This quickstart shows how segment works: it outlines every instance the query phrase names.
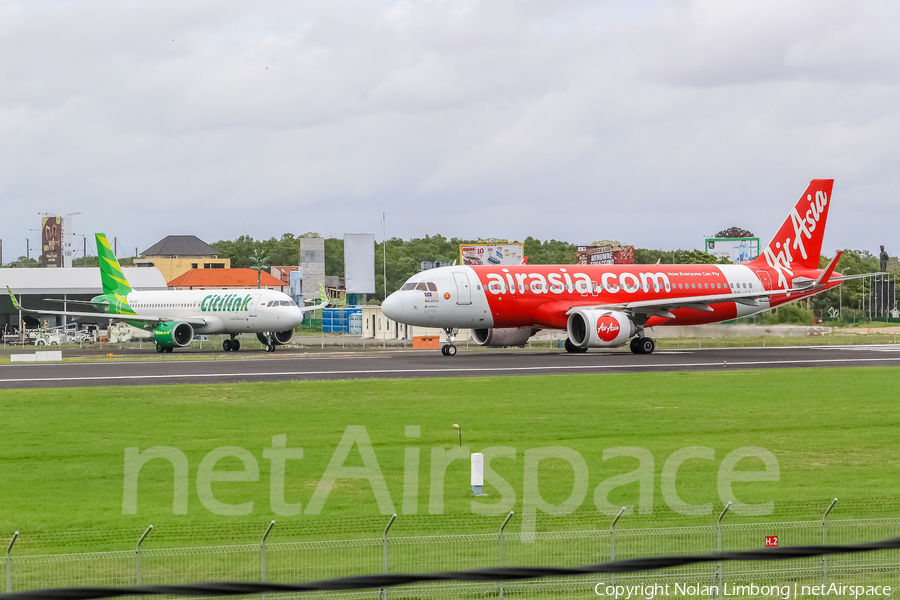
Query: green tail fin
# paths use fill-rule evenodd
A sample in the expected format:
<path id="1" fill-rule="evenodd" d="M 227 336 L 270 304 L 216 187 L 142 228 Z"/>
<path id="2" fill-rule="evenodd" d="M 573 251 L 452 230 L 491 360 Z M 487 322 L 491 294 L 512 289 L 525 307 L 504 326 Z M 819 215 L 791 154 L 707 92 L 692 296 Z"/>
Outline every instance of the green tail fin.
<path id="1" fill-rule="evenodd" d="M 123 297 L 132 291 L 132 290 L 123 272 L 107 239 L 105 234 L 97 233 L 96 236 L 99 264 L 101 272 L 101 277 L 103 292 L 105 294 L 117 294 Z"/>

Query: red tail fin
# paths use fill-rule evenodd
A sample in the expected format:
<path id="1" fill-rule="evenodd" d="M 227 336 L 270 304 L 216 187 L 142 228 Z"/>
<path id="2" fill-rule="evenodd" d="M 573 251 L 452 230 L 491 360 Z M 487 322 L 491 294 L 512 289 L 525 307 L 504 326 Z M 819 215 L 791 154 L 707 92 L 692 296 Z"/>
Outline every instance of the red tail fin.
<path id="1" fill-rule="evenodd" d="M 833 179 L 817 179 L 811 181 L 809 186 L 768 246 L 751 264 L 774 267 L 780 273 L 782 269 L 790 273 L 797 269 L 817 269 L 827 217 L 832 195 Z"/>

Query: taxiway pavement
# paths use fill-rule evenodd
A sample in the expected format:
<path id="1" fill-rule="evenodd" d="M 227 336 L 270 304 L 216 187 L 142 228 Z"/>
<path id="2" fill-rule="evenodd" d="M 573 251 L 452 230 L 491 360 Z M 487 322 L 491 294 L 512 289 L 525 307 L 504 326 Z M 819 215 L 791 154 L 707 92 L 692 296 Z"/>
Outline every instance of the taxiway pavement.
<path id="1" fill-rule="evenodd" d="M 238 359 L 232 356 L 227 360 L 178 360 L 177 355 L 161 360 L 119 361 L 112 359 L 79 363 L 19 363 L 0 366 L 0 389 L 83 387 L 122 385 L 152 385 L 198 383 L 218 383 L 353 379 L 465 377 L 550 374 L 703 371 L 822 367 L 877 366 L 900 366 L 900 346 L 833 346 L 665 350 L 649 355 L 635 355 L 619 351 L 592 351 L 585 354 L 570 354 L 557 350 L 541 352 L 510 349 L 461 351 L 454 357 L 444 357 L 438 351 L 390 350 L 368 353 L 359 352 L 314 354 L 280 352 L 273 355 L 248 354 Z"/>

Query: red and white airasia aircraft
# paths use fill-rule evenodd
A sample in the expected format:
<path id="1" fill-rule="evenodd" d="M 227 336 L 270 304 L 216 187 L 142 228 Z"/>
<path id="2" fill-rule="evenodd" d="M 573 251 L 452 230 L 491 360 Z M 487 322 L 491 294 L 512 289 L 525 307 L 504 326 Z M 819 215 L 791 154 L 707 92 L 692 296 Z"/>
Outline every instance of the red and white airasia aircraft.
<path id="1" fill-rule="evenodd" d="M 454 335 L 460 328 L 473 328 L 475 341 L 484 346 L 521 346 L 541 328 L 567 331 L 566 350 L 574 353 L 629 344 L 634 354 L 651 354 L 656 343 L 644 334 L 648 327 L 715 323 L 761 312 L 820 293 L 858 276 L 834 277 L 834 272 L 840 253 L 821 271 L 818 267 L 822 240 L 831 199 L 833 180 L 813 180 L 764 252 L 747 265 L 570 265 L 456 266 L 433 269 L 416 274 L 383 302 L 382 309 L 387 318 L 410 325 L 441 328 L 447 332 L 450 343 L 442 348 L 444 355 L 455 356 Z"/>

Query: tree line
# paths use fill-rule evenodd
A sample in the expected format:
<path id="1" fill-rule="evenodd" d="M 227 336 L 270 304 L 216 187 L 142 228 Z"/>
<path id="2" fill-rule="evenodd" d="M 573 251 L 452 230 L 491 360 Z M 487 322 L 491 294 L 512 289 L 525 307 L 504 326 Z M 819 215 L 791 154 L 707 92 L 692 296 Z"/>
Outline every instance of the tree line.
<path id="1" fill-rule="evenodd" d="M 386 249 L 382 242 L 375 242 L 376 299 L 383 299 L 386 275 L 388 293 L 395 291 L 411 276 L 420 271 L 422 262 L 452 262 L 458 259 L 459 245 L 472 243 L 471 239 L 426 236 L 407 240 L 395 237 L 387 240 Z M 246 235 L 233 240 L 220 240 L 213 244 L 222 258 L 229 258 L 233 268 L 254 268 L 263 263 L 266 267 L 298 265 L 300 260 L 300 242 L 302 238 L 322 238 L 318 233 L 310 232 L 298 236 L 288 233 L 265 240 L 258 240 Z M 782 308 L 774 315 L 764 318 L 776 322 L 794 322 L 811 323 L 814 315 L 829 318 L 829 308 L 842 306 L 843 321 L 861 321 L 864 317 L 864 296 L 869 295 L 867 280 L 853 280 L 845 283 L 840 291 L 836 289 L 817 295 L 810 300 L 808 311 L 805 303 Z M 530 264 L 575 264 L 577 244 L 553 239 L 544 241 L 528 236 L 524 241 L 524 250 Z M 635 264 L 700 264 L 731 263 L 699 250 L 669 250 L 634 248 Z M 843 253 L 836 270 L 849 275 L 878 272 L 880 266 L 878 257 L 865 250 L 846 249 Z M 342 238 L 325 237 L 325 275 L 344 277 L 344 243 Z M 5 267 L 37 267 L 39 260 L 22 256 Z M 97 256 L 74 258 L 73 265 L 77 267 L 98 267 Z M 900 275 L 900 267 L 896 257 L 892 257 L 887 268 L 895 276 Z M 821 256 L 820 267 L 825 268 L 829 259 Z M 119 259 L 123 265 L 132 264 L 132 259 Z"/>

